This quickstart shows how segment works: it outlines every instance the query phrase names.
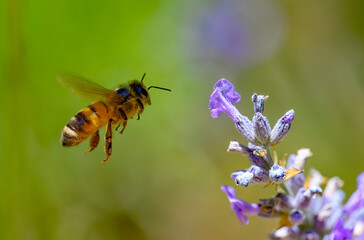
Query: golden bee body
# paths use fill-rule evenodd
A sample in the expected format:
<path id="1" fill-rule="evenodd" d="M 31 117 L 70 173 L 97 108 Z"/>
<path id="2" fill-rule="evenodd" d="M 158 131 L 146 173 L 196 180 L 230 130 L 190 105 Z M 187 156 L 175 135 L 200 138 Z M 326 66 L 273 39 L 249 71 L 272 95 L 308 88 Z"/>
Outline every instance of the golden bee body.
<path id="1" fill-rule="evenodd" d="M 105 148 L 106 158 L 103 162 L 108 161 L 111 155 L 112 145 L 112 127 L 118 124 L 116 131 L 121 124 L 123 127 L 120 133 L 124 132 L 128 119 L 133 118 L 137 113 L 139 121 L 140 115 L 144 109 L 144 105 L 150 105 L 151 103 L 148 91 L 151 87 L 171 91 L 168 89 L 152 86 L 146 88 L 142 82 L 145 74 L 141 81 L 136 80 L 132 81 L 127 84 L 121 85 L 114 90 L 107 89 L 95 83 L 89 81 L 83 78 L 67 74 L 62 74 L 58 77 L 61 82 L 69 87 L 76 93 L 95 99 L 99 99 L 99 101 L 93 103 L 87 107 L 79 111 L 75 116 L 70 119 L 68 123 L 64 128 L 61 135 L 61 144 L 65 147 L 76 145 L 83 141 L 91 135 L 90 148 L 87 152 L 94 150 L 97 146 L 99 142 L 99 129 L 105 125 L 107 125 L 105 137 Z"/>
<path id="2" fill-rule="evenodd" d="M 109 108 L 104 102 L 98 101 L 79 111 L 75 116 L 70 119 L 68 123 L 64 128 L 61 137 L 61 143 L 63 147 L 69 146 L 73 146 L 78 144 L 83 141 L 100 128 L 107 124 L 108 120 L 110 119 Z"/>

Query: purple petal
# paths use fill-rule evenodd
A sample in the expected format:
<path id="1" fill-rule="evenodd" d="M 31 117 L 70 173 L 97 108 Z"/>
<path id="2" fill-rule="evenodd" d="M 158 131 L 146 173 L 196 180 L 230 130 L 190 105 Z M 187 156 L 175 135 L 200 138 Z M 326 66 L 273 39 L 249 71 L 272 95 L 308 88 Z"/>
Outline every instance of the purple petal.
<path id="1" fill-rule="evenodd" d="M 234 85 L 227 80 L 223 78 L 221 79 L 215 84 L 213 93 L 210 95 L 209 109 L 211 109 L 211 115 L 214 119 L 218 117 L 224 112 L 235 122 L 237 122 L 241 114 L 239 112 L 235 107 L 234 104 L 240 100 L 240 95 L 234 91 Z"/>
<path id="2" fill-rule="evenodd" d="M 289 220 L 295 225 L 297 224 L 301 224 L 305 218 L 304 212 L 302 210 L 298 209 L 292 209 L 289 214 Z"/>
<path id="3" fill-rule="evenodd" d="M 344 213 L 348 215 L 349 215 L 359 208 L 364 207 L 364 172 L 357 177 L 357 181 L 358 189 L 352 194 L 350 198 L 347 202 L 344 208 Z"/>
<path id="4" fill-rule="evenodd" d="M 231 187 L 226 185 L 224 185 L 221 187 L 221 191 L 222 189 L 227 195 L 230 201 L 231 198 L 232 199 L 236 198 L 236 196 L 234 188 Z"/>
<path id="5" fill-rule="evenodd" d="M 214 89 L 222 93 L 222 94 L 229 102 L 233 104 L 239 101 L 241 97 L 240 96 L 237 92 L 234 91 L 234 87 L 232 83 L 230 83 L 227 79 L 223 78 L 222 78 L 215 84 Z"/>
<path id="6" fill-rule="evenodd" d="M 357 181 L 358 189 L 362 191 L 364 191 L 364 172 L 362 173 L 357 177 Z"/>
<path id="7" fill-rule="evenodd" d="M 247 225 L 249 222 L 248 218 L 245 214 L 244 216 L 244 210 L 245 206 L 243 202 L 238 199 L 234 199 L 230 201 L 232 210 L 234 211 L 237 217 L 241 224 L 244 224 L 243 219 Z"/>
<path id="8" fill-rule="evenodd" d="M 222 96 L 220 92 L 216 90 L 214 90 L 210 97 L 209 108 L 210 109 L 220 108 L 221 102 L 222 99 L 220 99 Z"/>
<path id="9" fill-rule="evenodd" d="M 227 114 L 233 121 L 238 131 L 250 142 L 255 142 L 255 135 L 253 125 L 251 121 L 246 117 L 240 114 L 239 110 L 233 105 L 240 100 L 240 95 L 234 91 L 234 85 L 227 80 L 223 78 L 216 83 L 214 87 L 214 92 L 210 95 L 209 109 L 211 109 L 211 117 L 215 118 L 219 117 L 223 112 Z"/>
<path id="10" fill-rule="evenodd" d="M 344 227 L 344 223 L 342 219 L 340 218 L 336 224 L 332 231 L 329 239 L 332 240 L 347 240 L 352 239 L 352 234 L 353 230 L 351 229 L 347 229 Z"/>
<path id="11" fill-rule="evenodd" d="M 248 219 L 246 215 L 244 214 L 256 215 L 260 212 L 260 208 L 258 204 L 254 204 L 248 203 L 240 199 L 236 198 L 235 190 L 232 187 L 228 186 L 222 186 L 221 189 L 227 194 L 230 204 L 231 202 L 231 207 L 234 212 L 241 223 L 242 224 L 244 223 L 243 220 L 248 224 Z"/>
<path id="12" fill-rule="evenodd" d="M 212 118 L 217 118 L 224 112 L 222 110 L 218 109 L 213 109 L 212 108 L 211 113 Z"/>

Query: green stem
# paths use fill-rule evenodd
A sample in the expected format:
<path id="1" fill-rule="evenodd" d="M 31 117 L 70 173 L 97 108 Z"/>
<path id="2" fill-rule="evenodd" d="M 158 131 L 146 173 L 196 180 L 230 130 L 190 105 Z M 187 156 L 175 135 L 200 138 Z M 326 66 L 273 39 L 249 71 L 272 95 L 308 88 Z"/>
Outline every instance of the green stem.
<path id="1" fill-rule="evenodd" d="M 267 155 L 268 163 L 271 167 L 274 163 L 274 161 L 273 160 L 268 146 L 266 146 L 268 145 L 264 146 L 267 152 Z"/>
<path id="2" fill-rule="evenodd" d="M 283 183 L 279 185 L 285 193 L 286 195 L 290 195 L 290 194 L 286 186 L 286 182 L 283 182 Z"/>

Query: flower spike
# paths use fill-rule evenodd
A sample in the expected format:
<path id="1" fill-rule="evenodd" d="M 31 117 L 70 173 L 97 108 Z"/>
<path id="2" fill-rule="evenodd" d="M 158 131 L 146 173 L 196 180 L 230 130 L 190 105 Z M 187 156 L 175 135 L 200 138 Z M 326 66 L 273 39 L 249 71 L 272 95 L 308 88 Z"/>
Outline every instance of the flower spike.
<path id="1" fill-rule="evenodd" d="M 236 184 L 246 187 L 255 184 L 273 185 L 278 193 L 273 197 L 266 199 L 261 199 L 255 203 L 248 203 L 236 197 L 234 188 L 227 186 L 220 187 L 227 196 L 232 208 L 241 224 L 248 223 L 248 215 L 253 215 L 265 218 L 280 218 L 278 229 L 269 235 L 269 239 L 278 240 L 288 239 L 295 240 L 309 239 L 313 240 L 364 239 L 364 172 L 357 177 L 358 188 L 351 196 L 347 202 L 343 204 L 345 195 L 342 189 L 343 181 L 337 177 L 328 179 L 322 176 L 317 170 L 312 169 L 306 178 L 303 173 L 307 160 L 312 154 L 309 148 L 301 149 L 295 154 L 291 154 L 286 162 L 286 154 L 280 162 L 276 153 L 272 157 L 270 147 L 279 143 L 288 135 L 294 116 L 294 111 L 290 110 L 283 115 L 271 129 L 268 118 L 263 115 L 265 102 L 268 96 L 253 94 L 252 99 L 254 107 L 254 115 L 251 122 L 248 117 L 241 115 L 234 104 L 240 100 L 240 96 L 234 89 L 234 85 L 225 79 L 221 79 L 216 84 L 210 99 L 209 107 L 213 118 L 217 118 L 224 112 L 232 119 L 237 130 L 248 140 L 248 144 L 242 144 L 235 140 L 230 142 L 227 152 L 237 152 L 243 156 L 247 156 L 251 166 L 244 170 L 239 170 L 232 173 L 231 177 Z"/>

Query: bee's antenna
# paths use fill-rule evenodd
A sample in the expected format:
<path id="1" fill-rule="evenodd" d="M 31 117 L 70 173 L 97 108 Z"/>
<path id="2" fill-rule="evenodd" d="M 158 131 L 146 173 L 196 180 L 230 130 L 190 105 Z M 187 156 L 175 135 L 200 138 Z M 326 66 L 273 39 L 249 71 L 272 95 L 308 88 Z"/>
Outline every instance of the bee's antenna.
<path id="1" fill-rule="evenodd" d="M 147 73 L 144 73 L 141 79 L 141 83 L 143 83 L 144 78 L 146 74 Z"/>
<path id="2" fill-rule="evenodd" d="M 172 92 L 170 91 L 172 90 L 165 88 L 155 86 L 150 86 L 149 88 L 148 86 L 148 91 L 150 88 L 154 88 L 164 90 Z"/>

